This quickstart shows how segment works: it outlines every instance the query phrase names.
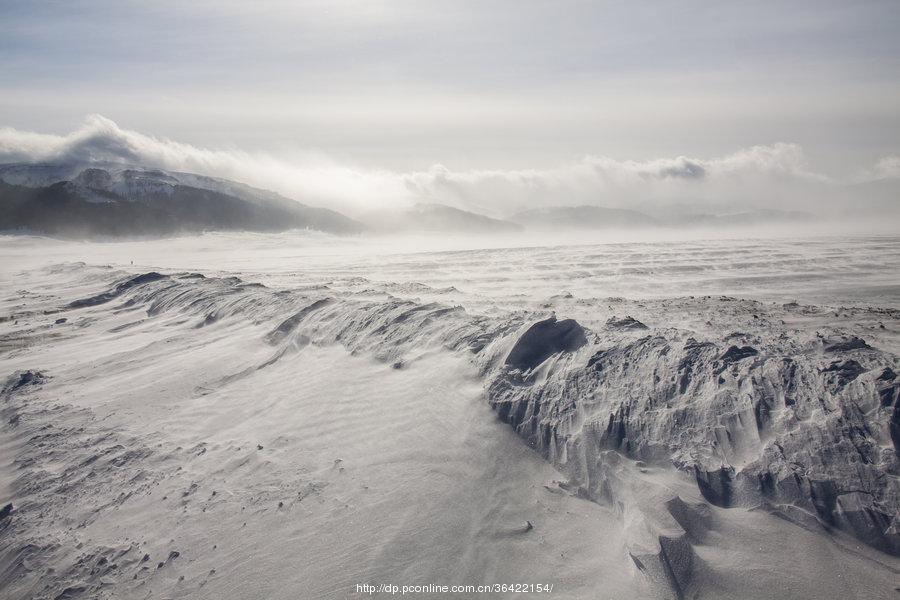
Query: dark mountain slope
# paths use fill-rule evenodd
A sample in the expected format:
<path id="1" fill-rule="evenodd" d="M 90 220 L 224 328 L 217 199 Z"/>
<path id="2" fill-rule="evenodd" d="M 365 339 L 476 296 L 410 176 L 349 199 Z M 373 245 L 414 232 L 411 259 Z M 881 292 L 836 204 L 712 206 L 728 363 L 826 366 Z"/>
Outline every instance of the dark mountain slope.
<path id="1" fill-rule="evenodd" d="M 53 181 L 57 177 L 47 176 L 47 172 L 72 174 L 72 170 L 51 170 L 44 165 L 32 169 L 19 165 L 0 167 L 0 230 L 9 231 L 23 230 L 66 237 L 95 236 L 152 236 L 222 230 L 277 231 L 299 228 L 342 234 L 353 233 L 363 230 L 361 224 L 335 211 L 303 205 L 272 193 L 227 181 L 186 174 L 171 174 L 156 170 L 128 169 L 113 171 L 91 167 L 79 171 L 71 180 Z M 186 186 L 184 180 L 210 187 Z M 17 186 L 2 179 L 25 183 Z"/>

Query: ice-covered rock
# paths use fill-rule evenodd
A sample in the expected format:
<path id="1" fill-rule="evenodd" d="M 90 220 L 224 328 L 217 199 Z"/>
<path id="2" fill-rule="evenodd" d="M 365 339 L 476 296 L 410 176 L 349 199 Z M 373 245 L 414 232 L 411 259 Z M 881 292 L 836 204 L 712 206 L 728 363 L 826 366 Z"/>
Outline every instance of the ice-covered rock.
<path id="1" fill-rule="evenodd" d="M 506 358 L 505 363 L 509 367 L 523 371 L 535 368 L 552 355 L 561 352 L 572 352 L 583 346 L 586 342 L 584 330 L 577 322 L 571 319 L 557 321 L 556 317 L 549 317 L 530 326 L 524 334 L 519 338 Z"/>
<path id="2" fill-rule="evenodd" d="M 698 488 L 709 502 L 721 506 L 752 506 L 764 501 L 794 505 L 815 515 L 825 525 L 845 530 L 871 545 L 894 554 L 900 553 L 898 459 L 897 381 L 892 367 L 897 358 L 857 340 L 831 345 L 824 355 L 819 345 L 786 336 L 763 340 L 761 347 L 727 344 L 726 340 L 667 330 L 636 339 L 598 339 L 598 349 L 581 365 L 574 356 L 565 368 L 554 369 L 545 379 L 526 385 L 504 372 L 497 373 L 489 387 L 488 400 L 509 423 L 537 449 L 592 490 L 592 479 L 600 476 L 595 464 L 602 450 L 610 449 L 637 460 L 658 464 L 668 463 L 694 474 Z"/>

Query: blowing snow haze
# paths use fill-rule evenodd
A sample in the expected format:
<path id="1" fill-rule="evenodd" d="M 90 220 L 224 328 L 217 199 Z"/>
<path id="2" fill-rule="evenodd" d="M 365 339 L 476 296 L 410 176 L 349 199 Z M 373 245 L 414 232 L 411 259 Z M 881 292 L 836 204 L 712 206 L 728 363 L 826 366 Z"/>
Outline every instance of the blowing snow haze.
<path id="1" fill-rule="evenodd" d="M 609 229 L 720 227 L 855 220 L 883 223 L 884 215 L 897 216 L 900 185 L 896 158 L 889 157 L 853 178 L 843 179 L 810 170 L 801 148 L 792 144 L 753 147 L 716 159 L 680 158 L 626 161 L 590 156 L 570 164 L 542 170 L 478 170 L 454 172 L 442 166 L 408 173 L 345 167 L 334 164 L 295 164 L 263 154 L 202 148 L 123 129 L 105 117 L 93 116 L 77 131 L 62 136 L 0 129 L 0 221 L 1 229 L 65 235 L 163 235 L 212 230 L 280 231 L 297 228 L 343 234 L 360 232 L 439 231 L 494 233 L 522 230 Z"/>

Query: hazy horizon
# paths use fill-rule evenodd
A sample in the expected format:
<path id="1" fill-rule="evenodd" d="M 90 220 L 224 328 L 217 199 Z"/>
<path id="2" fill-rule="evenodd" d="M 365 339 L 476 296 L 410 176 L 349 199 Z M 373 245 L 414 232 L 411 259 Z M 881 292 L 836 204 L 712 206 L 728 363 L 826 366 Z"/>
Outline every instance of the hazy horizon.
<path id="1" fill-rule="evenodd" d="M 809 2 L 742 5 L 668 4 L 640 7 L 618 3 L 500 3 L 496 4 L 267 2 L 248 10 L 241 3 L 93 2 L 38 5 L 0 4 L 4 59 L 0 73 L 0 162 L 104 159 L 224 177 L 353 214 L 417 202 L 439 202 L 499 217 L 534 206 L 587 204 L 648 210 L 687 205 L 728 212 L 743 207 L 843 212 L 874 196 L 880 209 L 895 200 L 900 183 L 900 51 L 900 6 L 892 2 Z"/>
<path id="2" fill-rule="evenodd" d="M 204 148 L 123 128 L 106 117 L 91 114 L 76 130 L 60 135 L 22 131 L 7 127 L 0 129 L 0 163 L 65 163 L 133 165 L 219 177 L 275 191 L 299 202 L 332 208 L 355 216 L 373 210 L 397 208 L 423 202 L 444 204 L 499 217 L 537 207 L 590 205 L 660 213 L 682 210 L 723 214 L 758 209 L 801 210 L 821 214 L 839 214 L 864 207 L 856 201 L 868 201 L 867 210 L 897 209 L 892 200 L 900 188 L 900 158 L 887 157 L 849 177 L 812 170 L 801 146 L 787 143 L 741 148 L 723 157 L 661 157 L 640 161 L 591 156 L 541 169 L 485 170 L 454 171 L 439 163 L 423 171 L 401 172 L 384 169 L 366 169 L 337 163 L 321 156 L 293 161 L 266 153 L 251 153 L 235 148 Z"/>

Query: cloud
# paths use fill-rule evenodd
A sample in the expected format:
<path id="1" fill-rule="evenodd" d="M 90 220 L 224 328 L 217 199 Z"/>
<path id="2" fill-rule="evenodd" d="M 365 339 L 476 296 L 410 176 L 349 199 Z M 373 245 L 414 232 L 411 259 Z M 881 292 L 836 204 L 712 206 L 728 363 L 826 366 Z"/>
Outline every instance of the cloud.
<path id="1" fill-rule="evenodd" d="M 7 128 L 0 129 L 0 162 L 48 162 L 57 163 L 78 162 L 135 165 L 221 177 L 276 191 L 308 203 L 334 204 L 343 208 L 355 205 L 358 199 L 391 195 L 391 185 L 397 186 L 396 177 L 375 171 L 364 172 L 337 164 L 322 156 L 306 154 L 294 162 L 259 153 L 249 153 L 235 149 L 206 149 L 121 128 L 111 120 L 99 115 L 91 115 L 77 131 L 64 136 L 40 134 Z"/>
<path id="2" fill-rule="evenodd" d="M 438 164 L 426 170 L 406 173 L 342 165 L 319 154 L 306 153 L 288 158 L 231 149 L 207 149 L 124 129 L 109 119 L 95 114 L 69 135 L 51 135 L 0 128 L 0 162 L 74 162 L 131 164 L 222 177 L 273 190 L 306 203 L 325 205 L 356 214 L 381 207 L 418 202 L 439 202 L 501 216 L 533 206 L 587 204 L 660 210 L 685 204 L 728 210 L 757 207 L 806 208 L 823 199 L 838 180 L 810 169 L 800 145 L 784 143 L 749 147 L 718 158 L 675 157 L 641 161 L 594 156 L 544 169 L 455 171 Z M 868 173 L 868 180 L 900 176 L 900 158 L 887 156 Z"/>
<path id="3" fill-rule="evenodd" d="M 887 156 L 878 161 L 874 167 L 870 175 L 871 179 L 900 179 L 900 156 Z"/>
<path id="4" fill-rule="evenodd" d="M 0 159 L 4 162 L 20 161 L 41 162 L 113 162 L 127 164 L 150 163 L 160 165 L 184 164 L 197 168 L 207 168 L 215 162 L 216 152 L 207 150 L 122 129 L 111 120 L 99 115 L 90 115 L 79 129 L 65 136 L 42 134 L 21 131 L 10 128 L 0 129 Z"/>
<path id="5" fill-rule="evenodd" d="M 706 159 L 682 157 L 640 161 L 623 161 L 605 157 L 590 156 L 574 163 L 543 170 L 470 171 L 455 172 L 439 165 L 427 171 L 401 175 L 411 196 L 472 206 L 488 211 L 493 207 L 503 207 L 507 211 L 542 205 L 598 204 L 617 207 L 657 208 L 675 203 L 729 207 L 781 205 L 785 198 L 793 195 L 795 201 L 805 196 L 801 189 L 829 185 L 833 179 L 809 170 L 802 149 L 798 145 L 780 143 L 767 146 L 754 146 L 720 158 Z"/>

